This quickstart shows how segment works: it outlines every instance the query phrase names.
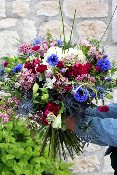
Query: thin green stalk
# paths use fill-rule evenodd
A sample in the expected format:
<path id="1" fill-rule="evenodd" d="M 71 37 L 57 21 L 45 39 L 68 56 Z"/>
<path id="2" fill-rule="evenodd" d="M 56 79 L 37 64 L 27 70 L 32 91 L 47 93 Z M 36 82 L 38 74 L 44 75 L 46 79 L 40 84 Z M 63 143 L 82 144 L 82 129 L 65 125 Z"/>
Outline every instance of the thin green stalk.
<path id="1" fill-rule="evenodd" d="M 112 20 L 115 13 L 117 9 L 117 6 L 116 6 L 111 18 L 107 27 L 104 33 L 99 42 L 100 44 L 102 40 L 108 29 Z"/>
<path id="2" fill-rule="evenodd" d="M 72 28 L 70 36 L 70 38 L 68 46 L 68 50 L 69 52 L 71 38 L 73 31 L 74 22 L 75 20 L 76 10 L 75 8 L 75 12 L 73 21 Z"/>

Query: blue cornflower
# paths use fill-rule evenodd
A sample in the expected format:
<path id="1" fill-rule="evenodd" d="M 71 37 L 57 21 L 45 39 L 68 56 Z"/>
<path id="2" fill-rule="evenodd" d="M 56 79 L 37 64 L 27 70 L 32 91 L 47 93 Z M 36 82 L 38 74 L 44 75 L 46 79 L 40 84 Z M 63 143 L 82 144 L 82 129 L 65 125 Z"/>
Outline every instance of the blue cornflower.
<path id="1" fill-rule="evenodd" d="M 37 44 L 41 44 L 41 40 L 37 38 L 33 41 Z"/>
<path id="2" fill-rule="evenodd" d="M 63 41 L 59 40 L 58 39 L 58 43 L 59 47 L 61 45 L 63 45 Z"/>
<path id="3" fill-rule="evenodd" d="M 47 63 L 52 66 L 56 66 L 57 63 L 58 65 L 59 59 L 57 58 L 60 58 L 56 55 L 58 54 L 52 54 L 48 56 L 47 57 Z"/>
<path id="4" fill-rule="evenodd" d="M 36 43 L 33 42 L 32 45 L 33 43 L 33 47 L 35 47 Z"/>
<path id="5" fill-rule="evenodd" d="M 18 62 L 14 69 L 12 69 L 13 73 L 17 73 L 18 71 L 22 69 L 23 65 L 22 64 L 18 64 Z"/>
<path id="6" fill-rule="evenodd" d="M 64 73 L 64 70 L 63 69 L 59 72 Z"/>
<path id="7" fill-rule="evenodd" d="M 112 78 L 109 78 L 108 80 L 109 82 L 112 81 Z"/>
<path id="8" fill-rule="evenodd" d="M 104 77 L 102 80 L 106 80 Z"/>
<path id="9" fill-rule="evenodd" d="M 104 55 L 105 58 L 109 57 L 107 56 L 109 55 Z"/>
<path id="10" fill-rule="evenodd" d="M 76 100 L 76 101 L 80 102 L 84 102 L 88 99 L 88 95 L 86 91 L 87 90 L 82 87 L 83 88 L 80 87 L 79 89 L 78 87 L 77 85 L 74 89 L 76 90 L 78 88 L 78 89 L 74 95 L 73 93 L 73 95 Z"/>
<path id="11" fill-rule="evenodd" d="M 33 46 L 34 48 L 36 44 L 41 44 L 41 40 L 37 38 L 35 40 L 34 38 Z"/>
<path id="12" fill-rule="evenodd" d="M 111 65 L 110 61 L 106 58 L 104 59 L 102 59 L 97 62 L 97 66 L 101 67 L 100 68 L 100 71 L 105 71 L 110 69 Z"/>

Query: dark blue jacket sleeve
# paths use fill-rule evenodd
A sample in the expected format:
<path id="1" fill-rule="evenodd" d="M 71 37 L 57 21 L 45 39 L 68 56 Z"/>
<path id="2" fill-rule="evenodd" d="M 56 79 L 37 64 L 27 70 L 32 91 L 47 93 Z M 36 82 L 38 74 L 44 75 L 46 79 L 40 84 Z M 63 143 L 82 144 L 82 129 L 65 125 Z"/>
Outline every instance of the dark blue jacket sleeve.
<path id="1" fill-rule="evenodd" d="M 105 113 L 106 112 L 99 112 L 97 108 L 95 108 L 93 109 L 89 107 L 86 111 L 86 114 L 85 123 L 89 124 L 87 123 L 92 120 L 92 121 L 91 125 L 95 127 L 94 128 L 90 128 L 91 134 L 94 135 L 97 133 L 99 134 L 95 135 L 98 137 L 92 137 L 91 142 L 97 144 L 99 144 L 101 146 L 105 146 L 110 145 L 116 147 L 117 147 L 117 103 L 113 103 L 107 106 L 109 106 L 109 111 Z M 81 128 L 83 125 L 83 124 L 79 118 L 77 121 L 76 127 L 76 131 L 75 129 L 77 135 L 85 138 L 86 133 L 80 133 L 80 129 L 78 128 L 78 124 Z"/>

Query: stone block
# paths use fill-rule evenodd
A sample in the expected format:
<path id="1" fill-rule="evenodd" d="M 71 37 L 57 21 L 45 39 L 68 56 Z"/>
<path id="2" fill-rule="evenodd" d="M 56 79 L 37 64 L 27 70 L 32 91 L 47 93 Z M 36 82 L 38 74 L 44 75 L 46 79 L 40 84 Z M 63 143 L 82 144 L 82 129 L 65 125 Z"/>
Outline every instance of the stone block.
<path id="1" fill-rule="evenodd" d="M 20 16 L 24 16 L 30 13 L 30 5 L 28 1 L 21 0 L 17 0 L 13 2 L 13 13 L 15 13 L 19 15 Z"/>
<path id="2" fill-rule="evenodd" d="M 18 47 L 16 46 L 20 43 L 15 39 L 15 37 L 19 39 L 20 40 L 18 33 L 15 31 L 3 31 L 1 32 L 0 33 L 0 57 L 11 56 L 15 55 L 15 57 L 18 53 L 17 51 Z"/>
<path id="3" fill-rule="evenodd" d="M 94 39 L 100 40 L 105 31 L 107 27 L 105 23 L 102 21 L 86 21 L 79 23 L 77 26 L 77 31 L 79 35 L 79 38 L 86 39 L 89 37 L 89 40 Z M 103 39 L 103 41 L 106 41 L 107 37 L 107 33 L 106 33 Z"/>
<path id="4" fill-rule="evenodd" d="M 111 61 L 115 60 L 117 63 L 117 46 L 113 46 L 105 45 L 104 48 L 105 52 L 108 56 L 108 57 Z"/>
<path id="5" fill-rule="evenodd" d="M 57 38 L 58 39 L 60 39 L 60 34 L 61 36 L 62 41 L 64 38 L 63 33 L 62 35 L 63 31 L 62 33 L 63 29 L 63 26 L 61 21 L 58 21 L 56 20 L 54 21 L 45 22 L 40 26 L 39 31 L 39 37 L 43 38 L 44 39 L 47 33 L 47 29 L 49 29 L 51 34 Z M 66 40 L 69 40 L 70 38 L 71 29 L 66 22 L 64 22 L 65 28 L 65 34 Z"/>
<path id="6" fill-rule="evenodd" d="M 112 22 L 112 39 L 114 43 L 117 43 L 117 9 L 116 9 Z M 114 12 L 115 8 L 116 6 L 117 8 L 117 0 L 112 0 L 112 14 Z"/>
<path id="7" fill-rule="evenodd" d="M 23 24 L 24 24 L 22 33 L 23 35 L 23 41 L 25 42 L 29 42 L 35 38 L 36 38 L 37 34 L 37 31 L 35 25 L 35 21 L 30 20 L 26 19 L 23 20 Z"/>
<path id="8" fill-rule="evenodd" d="M 94 144 L 90 143 L 87 148 L 86 144 L 83 150 L 83 151 L 92 152 L 96 151 L 101 150 L 101 146 Z"/>
<path id="9" fill-rule="evenodd" d="M 0 3 L 0 16 L 2 17 L 6 17 L 5 10 L 5 0 L 1 0 Z"/>
<path id="10" fill-rule="evenodd" d="M 59 15 L 59 2 L 57 1 L 58 2 L 54 1 L 40 1 L 39 3 L 35 5 L 36 11 L 37 11 L 37 15 L 53 16 L 57 15 L 58 13 Z"/>
<path id="11" fill-rule="evenodd" d="M 9 18 L 4 18 L 6 19 L 2 19 L 0 22 L 0 29 L 11 27 L 15 26 L 17 21 L 17 19 Z"/>
<path id="12" fill-rule="evenodd" d="M 98 170 L 100 169 L 100 163 L 98 159 L 97 155 L 90 156 L 84 157 L 79 156 L 75 155 L 73 161 L 69 156 L 68 162 L 70 163 L 74 163 L 74 165 L 69 169 L 73 171 L 73 173 L 79 172 L 83 173 L 87 173 L 90 172 L 90 173 L 94 172 L 95 169 Z"/>
<path id="13" fill-rule="evenodd" d="M 76 10 L 76 18 L 80 18 L 81 17 L 85 18 L 89 17 L 93 18 L 94 17 L 103 17 L 108 16 L 108 0 L 80 0 L 64 0 L 63 3 L 63 10 L 65 14 L 66 17 L 73 18 L 74 16 L 75 8 Z"/>

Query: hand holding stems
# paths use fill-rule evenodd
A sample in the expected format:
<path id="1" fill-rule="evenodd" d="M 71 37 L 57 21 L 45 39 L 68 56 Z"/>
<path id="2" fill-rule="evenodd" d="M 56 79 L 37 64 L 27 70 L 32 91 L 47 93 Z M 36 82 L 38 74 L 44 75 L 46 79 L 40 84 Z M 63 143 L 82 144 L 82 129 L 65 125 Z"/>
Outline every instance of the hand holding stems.
<path id="1" fill-rule="evenodd" d="M 73 116 L 68 119 L 68 117 L 65 117 L 65 119 L 66 129 L 73 130 L 75 131 L 75 127 L 77 118 L 74 118 Z"/>

